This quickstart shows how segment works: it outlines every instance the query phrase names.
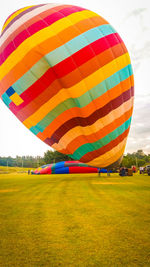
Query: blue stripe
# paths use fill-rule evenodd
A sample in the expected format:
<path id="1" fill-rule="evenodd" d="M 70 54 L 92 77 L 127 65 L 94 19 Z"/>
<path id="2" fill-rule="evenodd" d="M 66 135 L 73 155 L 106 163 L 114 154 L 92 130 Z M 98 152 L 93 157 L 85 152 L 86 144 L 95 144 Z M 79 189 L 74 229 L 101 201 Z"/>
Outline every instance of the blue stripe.
<path id="1" fill-rule="evenodd" d="M 9 105 L 11 102 L 11 100 L 8 96 L 6 92 L 2 95 L 2 99 L 3 101 L 7 106 L 9 109 Z"/>
<path id="2" fill-rule="evenodd" d="M 55 164 L 55 168 L 63 168 L 65 164 L 65 161 L 61 162 L 59 162 Z"/>
<path id="3" fill-rule="evenodd" d="M 95 41 L 113 33 L 115 33 L 115 31 L 108 23 L 107 25 L 103 25 L 92 29 L 80 35 L 68 42 L 64 45 L 55 49 L 55 50 L 51 52 L 45 56 L 51 66 L 54 66 L 72 55 L 77 52 L 91 43 L 95 42 Z"/>
<path id="4" fill-rule="evenodd" d="M 69 167 L 63 167 L 61 168 L 56 169 L 58 168 L 55 169 L 55 174 L 68 174 L 69 172 Z"/>
<path id="5" fill-rule="evenodd" d="M 6 92 L 9 97 L 13 95 L 15 92 L 15 91 L 11 86 Z"/>

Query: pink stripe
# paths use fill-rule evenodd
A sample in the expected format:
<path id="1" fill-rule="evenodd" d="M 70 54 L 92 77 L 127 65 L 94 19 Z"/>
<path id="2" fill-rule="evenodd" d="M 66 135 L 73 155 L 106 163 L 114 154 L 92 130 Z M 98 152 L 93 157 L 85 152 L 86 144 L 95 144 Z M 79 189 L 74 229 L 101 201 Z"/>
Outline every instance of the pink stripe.
<path id="1" fill-rule="evenodd" d="M 17 10 L 10 14 L 5 21 L 4 24 L 5 25 L 9 18 L 14 15 L 14 14 L 20 10 L 21 10 L 21 8 Z"/>
<path id="2" fill-rule="evenodd" d="M 52 14 L 42 20 L 40 20 L 37 22 L 28 27 L 27 29 L 23 31 L 18 35 L 16 36 L 14 40 L 10 42 L 0 55 L 0 64 L 1 66 L 4 62 L 13 51 L 25 40 L 40 30 L 45 28 L 49 26 L 55 22 L 73 13 L 79 12 L 80 11 L 85 10 L 85 9 L 78 7 L 71 7 L 67 8 L 66 8 Z"/>
<path id="3" fill-rule="evenodd" d="M 25 14 L 39 7 L 44 6 L 44 4 L 39 5 L 33 6 L 23 11 L 19 14 L 13 19 L 12 19 L 6 27 L 2 32 L 1 36 L 4 34 L 11 25 Z M 18 12 L 20 10 L 19 8 Z"/>
<path id="4" fill-rule="evenodd" d="M 5 32 L 3 36 L 1 36 L 2 42 L 2 48 L 6 43 L 5 48 L 8 43 L 9 43 L 12 38 L 13 40 L 13 36 L 16 37 L 18 33 L 20 33 L 23 29 L 24 31 L 24 24 L 28 25 L 27 26 L 27 27 L 36 22 L 39 20 L 39 15 L 40 13 L 40 18 L 42 19 L 49 15 L 62 9 L 68 7 L 70 7 L 70 5 L 49 4 L 48 4 L 47 4 L 35 9 L 25 14 L 15 22 L 14 23 L 14 24 L 10 26 L 8 30 Z"/>
<path id="5" fill-rule="evenodd" d="M 38 21 L 39 21 L 39 13 L 42 20 L 46 17 L 55 12 L 59 12 L 62 9 L 64 9 L 71 6 L 67 5 L 60 6 L 50 7 L 50 5 L 46 5 L 46 6 L 36 9 L 30 12 L 29 12 L 23 16 L 23 23 L 21 23 L 20 20 L 20 18 L 17 22 L 18 26 L 18 28 L 16 24 L 14 30 L 14 32 L 12 26 L 9 28 L 5 35 L 7 34 L 7 35 L 7 39 L 6 36 L 4 41 L 3 38 L 4 40 L 3 36 L 1 37 L 2 41 L 1 49 L 0 50 L 3 51 L 12 40 L 23 31 L 25 30 L 25 24 L 27 28 Z M 26 19 L 24 18 L 25 16 L 26 18 Z M 9 31 L 8 35 L 7 33 Z M 29 15 L 30 13 L 30 17 Z M 20 22 L 21 24 L 20 26 Z M 10 30 L 11 28 L 11 32 Z"/>

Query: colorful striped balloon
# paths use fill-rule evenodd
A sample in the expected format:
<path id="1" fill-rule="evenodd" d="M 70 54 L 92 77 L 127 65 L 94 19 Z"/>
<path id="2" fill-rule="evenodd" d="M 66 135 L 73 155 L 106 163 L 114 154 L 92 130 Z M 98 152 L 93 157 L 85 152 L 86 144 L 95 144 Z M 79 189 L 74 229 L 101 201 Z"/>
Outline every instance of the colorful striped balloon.
<path id="1" fill-rule="evenodd" d="M 25 126 L 44 142 L 60 152 L 68 155 L 74 159 L 88 164 L 92 166 L 102 167 L 111 166 L 119 162 L 123 155 L 130 126 L 133 107 L 134 86 L 133 75 L 129 54 L 122 40 L 116 31 L 105 19 L 93 12 L 80 7 L 70 5 L 50 4 L 42 4 L 23 8 L 10 15 L 6 21 L 3 27 L 0 39 L 0 95 L 7 106 Z"/>
<path id="2" fill-rule="evenodd" d="M 44 165 L 40 167 L 33 171 L 32 170 L 32 174 L 65 174 L 82 173 L 98 173 L 99 169 L 95 167 L 91 167 L 83 163 L 81 163 L 77 161 L 62 161 L 64 162 L 59 162 L 57 163 Z M 108 171 L 103 169 L 99 172 L 106 172 Z"/>

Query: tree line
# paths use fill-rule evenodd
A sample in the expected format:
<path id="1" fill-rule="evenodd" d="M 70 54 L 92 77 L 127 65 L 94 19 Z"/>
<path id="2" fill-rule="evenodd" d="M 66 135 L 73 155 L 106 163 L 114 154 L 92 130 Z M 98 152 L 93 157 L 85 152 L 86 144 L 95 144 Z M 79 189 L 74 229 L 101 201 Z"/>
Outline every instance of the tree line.
<path id="1" fill-rule="evenodd" d="M 37 157 L 29 156 L 25 156 L 19 157 L 21 156 L 16 156 L 15 158 L 8 156 L 10 157 L 0 157 L 0 166 L 20 167 L 35 168 L 46 164 L 59 162 L 62 161 L 68 161 L 72 159 L 67 156 L 56 151 L 52 151 L 48 150 L 48 151 L 44 153 L 44 157 L 36 156 Z M 150 154 L 148 154 L 148 155 L 143 152 L 143 150 L 138 150 L 137 152 L 131 153 L 127 153 L 127 155 L 124 155 L 121 165 L 122 166 L 129 168 L 132 166 L 138 166 L 136 167 L 144 166 L 150 164 Z"/>
<path id="2" fill-rule="evenodd" d="M 14 158 L 10 156 L 8 157 L 0 157 L 0 166 L 18 167 L 36 168 L 37 168 L 37 167 L 45 164 L 44 158 L 39 156 L 35 157 L 31 156 L 17 156 Z"/>
<path id="3" fill-rule="evenodd" d="M 148 165 L 150 164 L 150 154 L 148 154 L 148 155 L 143 152 L 143 150 L 138 150 L 137 152 L 129 153 L 126 154 L 128 155 L 124 155 L 121 165 L 122 166 L 129 168 L 132 166 L 136 166 L 139 167 L 143 166 Z"/>
<path id="4" fill-rule="evenodd" d="M 52 151 L 48 150 L 48 151 L 44 153 L 44 157 L 38 156 L 34 157 L 32 156 L 22 156 L 10 157 L 12 156 L 6 157 L 0 157 L 0 166 L 17 167 L 35 168 L 36 168 L 43 165 L 51 163 L 55 163 L 61 161 L 67 161 L 71 160 L 68 156 L 60 153 L 56 151 Z"/>

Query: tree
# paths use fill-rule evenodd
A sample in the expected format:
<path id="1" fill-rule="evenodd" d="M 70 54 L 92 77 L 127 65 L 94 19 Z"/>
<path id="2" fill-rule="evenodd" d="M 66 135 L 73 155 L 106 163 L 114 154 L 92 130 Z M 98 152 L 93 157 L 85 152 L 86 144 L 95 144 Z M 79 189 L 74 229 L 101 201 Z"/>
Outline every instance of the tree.
<path id="1" fill-rule="evenodd" d="M 52 151 L 48 150 L 48 151 L 44 153 L 44 160 L 46 164 L 59 162 L 62 161 L 66 161 L 71 160 L 68 156 L 63 154 L 56 151 Z"/>

